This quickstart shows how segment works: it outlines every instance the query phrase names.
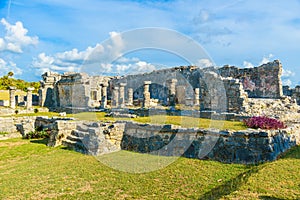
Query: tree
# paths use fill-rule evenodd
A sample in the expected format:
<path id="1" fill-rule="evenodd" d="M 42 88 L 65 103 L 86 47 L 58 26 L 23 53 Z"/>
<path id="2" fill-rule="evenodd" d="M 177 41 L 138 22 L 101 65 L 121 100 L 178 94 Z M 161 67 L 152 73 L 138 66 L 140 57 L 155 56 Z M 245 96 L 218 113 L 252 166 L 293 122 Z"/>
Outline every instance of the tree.
<path id="1" fill-rule="evenodd" d="M 11 71 L 9 72 L 8 72 L 7 76 L 10 77 L 11 77 L 15 74 Z"/>

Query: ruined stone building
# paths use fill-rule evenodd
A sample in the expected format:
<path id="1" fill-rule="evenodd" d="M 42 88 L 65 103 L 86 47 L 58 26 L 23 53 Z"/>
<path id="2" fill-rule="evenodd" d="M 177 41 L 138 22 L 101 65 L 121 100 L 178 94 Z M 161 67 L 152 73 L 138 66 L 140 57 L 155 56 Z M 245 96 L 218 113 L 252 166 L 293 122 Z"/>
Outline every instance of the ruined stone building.
<path id="1" fill-rule="evenodd" d="M 42 75 L 41 88 L 39 92 L 39 104 L 46 107 L 63 109 L 66 108 L 117 108 L 135 105 L 147 108 L 158 106 L 173 106 L 177 105 L 198 106 L 200 110 L 214 110 L 220 112 L 230 112 L 237 113 L 247 111 L 250 98 L 261 98 L 278 99 L 283 96 L 283 91 L 281 81 L 282 66 L 280 61 L 276 60 L 253 68 L 239 68 L 227 65 L 221 68 L 201 68 L 194 66 L 178 67 L 159 70 L 148 73 L 117 77 L 95 76 L 89 76 L 84 73 L 65 73 L 62 75 L 50 72 L 48 72 Z"/>

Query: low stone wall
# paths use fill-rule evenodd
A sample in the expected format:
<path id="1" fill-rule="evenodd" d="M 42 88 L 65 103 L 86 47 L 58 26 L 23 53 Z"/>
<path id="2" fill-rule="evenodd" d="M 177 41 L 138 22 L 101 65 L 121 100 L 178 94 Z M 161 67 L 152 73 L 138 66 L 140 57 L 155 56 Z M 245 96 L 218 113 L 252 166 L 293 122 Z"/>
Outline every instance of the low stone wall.
<path id="1" fill-rule="evenodd" d="M 281 154 L 297 144 L 300 145 L 300 124 L 294 124 L 283 130 L 257 130 L 251 129 L 240 131 L 222 131 L 214 129 L 186 128 L 173 125 L 158 125 L 142 124 L 125 121 L 105 123 L 99 122 L 90 122 L 74 121 L 70 119 L 60 118 L 34 117 L 23 117 L 19 118 L 0 118 L 0 131 L 16 134 L 20 137 L 19 131 L 24 135 L 30 131 L 37 130 L 47 130 L 51 132 L 48 146 L 58 146 L 63 144 L 83 153 L 94 155 L 99 155 L 113 152 L 121 150 L 127 150 L 142 153 L 146 153 L 164 156 L 182 156 L 190 158 L 205 159 L 210 159 L 228 163 L 238 163 L 251 164 L 274 160 Z M 0 138 L 7 138 L 7 136 L 1 136 Z"/>
<path id="2" fill-rule="evenodd" d="M 300 126 L 296 125 L 283 130 L 275 130 L 267 131 L 250 129 L 242 131 L 221 131 L 214 129 L 184 128 L 172 125 L 156 125 L 142 124 L 130 122 L 117 122 L 115 123 L 85 123 L 77 126 L 77 130 L 72 131 L 63 142 L 63 144 L 83 153 L 94 155 L 106 154 L 120 150 L 125 150 L 156 155 L 167 156 L 182 156 L 190 158 L 205 159 L 215 160 L 226 163 L 236 163 L 251 164 L 275 160 L 279 155 L 297 144 L 300 144 Z"/>
<path id="3" fill-rule="evenodd" d="M 249 98 L 248 100 L 249 104 L 247 112 L 243 113 L 247 116 L 266 116 L 276 118 L 287 123 L 292 122 L 300 122 L 300 112 L 299 114 L 300 107 L 293 98 L 289 97 L 282 97 L 278 99 L 271 99 L 253 98 Z"/>
<path id="4" fill-rule="evenodd" d="M 30 132 L 37 130 L 39 131 L 43 130 L 47 130 L 51 131 L 51 136 L 50 140 L 53 144 L 50 146 L 56 146 L 61 145 L 61 141 L 71 133 L 71 131 L 76 129 L 76 123 L 67 118 L 49 118 L 45 116 L 41 117 L 29 116 L 31 117 L 26 116 L 22 117 L 6 117 L 0 118 L 0 132 L 6 133 L 8 134 L 0 134 L 0 140 L 12 138 L 22 137 L 26 136 Z"/>
<path id="5" fill-rule="evenodd" d="M 289 129 L 265 131 L 259 130 L 232 131 L 221 131 L 210 129 L 182 128 L 170 125 L 146 125 L 127 122 L 122 140 L 121 147 L 123 149 L 143 153 L 148 153 L 169 156 L 178 156 L 182 155 L 185 157 L 202 159 L 207 158 L 227 163 L 243 163 L 248 164 L 274 160 L 282 153 L 294 146 L 300 142 L 300 130 L 299 126 L 290 127 Z"/>
<path id="6" fill-rule="evenodd" d="M 37 117 L 35 121 L 35 128 L 38 130 L 46 130 L 51 131 L 50 133 L 50 137 L 48 142 L 48 146 L 52 146 L 53 147 L 61 145 L 63 140 L 69 135 L 70 135 L 72 131 L 76 129 L 76 123 L 74 120 L 73 122 L 71 118 L 53 118 L 41 117 Z"/>
<path id="7" fill-rule="evenodd" d="M 21 137 L 31 131 L 34 131 L 34 125 L 35 117 L 2 117 L 4 118 L 0 118 L 0 132 L 6 132 L 7 134 L 0 136 L 0 139 L 5 139 Z"/>

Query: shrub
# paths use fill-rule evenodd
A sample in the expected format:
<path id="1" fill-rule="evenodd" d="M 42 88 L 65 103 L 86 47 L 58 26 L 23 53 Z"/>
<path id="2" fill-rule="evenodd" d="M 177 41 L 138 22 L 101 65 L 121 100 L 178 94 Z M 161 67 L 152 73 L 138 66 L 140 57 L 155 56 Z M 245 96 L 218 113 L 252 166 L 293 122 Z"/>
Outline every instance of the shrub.
<path id="1" fill-rule="evenodd" d="M 36 107 L 34 110 L 34 113 L 38 113 L 39 111 Z"/>
<path id="2" fill-rule="evenodd" d="M 24 139 L 32 139 L 45 138 L 49 138 L 50 134 L 50 131 L 46 129 L 45 130 L 37 131 L 39 130 L 32 131 L 28 133 L 24 136 Z"/>
<path id="3" fill-rule="evenodd" d="M 15 114 L 18 114 L 19 112 L 19 110 L 15 110 Z"/>
<path id="4" fill-rule="evenodd" d="M 267 117 L 265 116 L 255 116 L 244 120 L 245 125 L 250 128 L 258 128 L 270 130 L 273 129 L 281 129 L 286 128 L 286 125 L 282 122 L 276 119 Z"/>

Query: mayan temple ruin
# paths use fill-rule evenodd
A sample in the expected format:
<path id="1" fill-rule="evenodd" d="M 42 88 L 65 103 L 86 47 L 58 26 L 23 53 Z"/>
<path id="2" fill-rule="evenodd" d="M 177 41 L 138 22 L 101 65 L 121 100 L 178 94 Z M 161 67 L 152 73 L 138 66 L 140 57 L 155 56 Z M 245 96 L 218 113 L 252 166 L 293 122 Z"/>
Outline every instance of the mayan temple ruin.
<path id="1" fill-rule="evenodd" d="M 41 88 L 39 94 L 39 105 L 53 109 L 58 108 L 122 108 L 133 105 L 147 108 L 159 106 L 174 106 L 178 104 L 189 106 L 199 106 L 199 110 L 208 110 L 220 112 L 230 112 L 234 113 L 247 112 L 249 108 L 250 99 L 258 98 L 279 99 L 284 95 L 281 82 L 282 64 L 277 60 L 254 68 L 239 68 L 227 65 L 221 68 L 199 68 L 194 66 L 178 67 L 154 71 L 150 73 L 123 76 L 119 77 L 89 76 L 84 73 L 72 73 L 68 72 L 61 75 L 56 73 L 48 72 L 42 75 Z"/>
<path id="2" fill-rule="evenodd" d="M 185 66 L 163 69 L 147 73 L 122 76 L 90 76 L 85 73 L 77 73 L 67 72 L 63 74 L 47 72 L 42 75 L 41 87 L 38 96 L 39 109 L 46 108 L 52 111 L 63 113 L 74 113 L 85 112 L 90 113 L 105 112 L 107 116 L 117 118 L 121 117 L 126 118 L 161 115 L 173 115 L 212 119 L 211 127 L 207 129 L 193 127 L 189 128 L 167 124 L 142 124 L 130 121 L 114 121 L 110 122 L 96 121 L 80 121 L 69 118 L 45 118 L 41 117 L 23 118 L 2 118 L 2 130 L 19 131 L 23 136 L 37 129 L 50 131 L 48 146 L 56 146 L 63 145 L 85 154 L 100 155 L 123 150 L 167 156 L 183 156 L 191 158 L 207 158 L 227 163 L 256 163 L 274 160 L 285 151 L 300 143 L 300 124 L 299 108 L 300 88 L 291 89 L 281 84 L 282 65 L 278 59 L 271 62 L 252 68 L 242 68 L 226 65 L 220 68 L 215 67 L 201 68 L 194 66 Z M 238 131 L 228 130 L 223 130 L 219 120 L 242 121 L 253 116 L 265 116 L 279 119 L 287 124 L 287 128 L 275 130 L 247 129 Z M 10 109 L 16 109 L 15 87 L 10 87 Z M 32 112 L 32 89 L 28 88 L 26 110 Z"/>

